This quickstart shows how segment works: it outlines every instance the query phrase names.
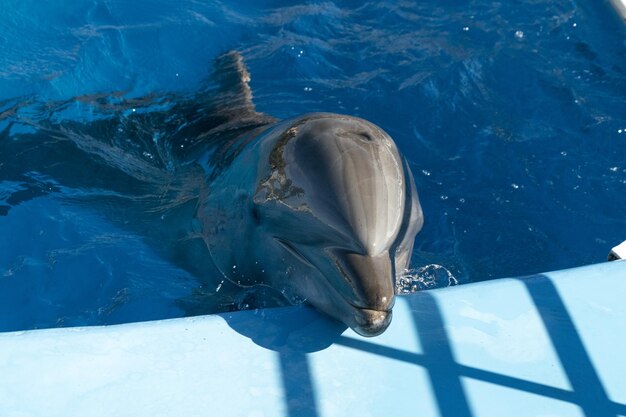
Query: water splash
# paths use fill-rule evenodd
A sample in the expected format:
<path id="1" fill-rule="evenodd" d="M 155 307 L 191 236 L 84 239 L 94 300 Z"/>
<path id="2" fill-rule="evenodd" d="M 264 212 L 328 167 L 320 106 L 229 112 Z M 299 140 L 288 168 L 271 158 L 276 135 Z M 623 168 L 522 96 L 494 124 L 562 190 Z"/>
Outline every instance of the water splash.
<path id="1" fill-rule="evenodd" d="M 422 290 L 454 286 L 458 284 L 458 280 L 446 267 L 436 264 L 431 264 L 417 268 L 405 270 L 403 274 L 396 279 L 396 285 L 395 290 L 396 294 L 410 294 Z"/>

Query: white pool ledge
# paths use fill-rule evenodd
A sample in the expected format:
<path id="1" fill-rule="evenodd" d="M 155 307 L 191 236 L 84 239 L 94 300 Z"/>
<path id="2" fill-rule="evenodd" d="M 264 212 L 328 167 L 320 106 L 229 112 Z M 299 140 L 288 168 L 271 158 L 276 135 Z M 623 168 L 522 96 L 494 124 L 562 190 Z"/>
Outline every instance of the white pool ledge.
<path id="1" fill-rule="evenodd" d="M 539 275 L 528 279 L 504 279 L 420 293 L 398 298 L 391 327 L 380 337 L 365 339 L 306 307 L 296 307 L 111 326 L 0 333 L 0 417 L 136 416 L 385 416 L 610 416 L 626 414 L 626 260 Z"/>

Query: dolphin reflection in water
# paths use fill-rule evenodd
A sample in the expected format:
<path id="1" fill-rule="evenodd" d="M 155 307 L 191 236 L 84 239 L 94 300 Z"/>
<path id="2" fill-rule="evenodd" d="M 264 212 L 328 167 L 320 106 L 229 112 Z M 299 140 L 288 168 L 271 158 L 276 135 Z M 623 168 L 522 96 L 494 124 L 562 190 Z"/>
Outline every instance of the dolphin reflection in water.
<path id="1" fill-rule="evenodd" d="M 249 74 L 237 51 L 218 57 L 211 83 L 188 99 L 176 100 L 174 96 L 155 96 L 126 100 L 119 94 L 77 97 L 69 101 L 43 104 L 31 102 L 5 103 L 0 108 L 0 179 L 27 184 L 0 203 L 0 215 L 22 201 L 49 192 L 63 192 L 65 198 L 77 203 L 92 202 L 105 207 L 108 217 L 136 231 L 198 277 L 216 268 L 235 288 L 271 288 L 280 292 L 290 304 L 304 301 L 367 337 L 381 334 L 391 323 L 396 274 L 408 268 L 415 237 L 424 220 L 411 171 L 389 135 L 372 123 L 356 117 L 327 113 L 312 113 L 280 121 L 255 110 L 249 85 Z"/>

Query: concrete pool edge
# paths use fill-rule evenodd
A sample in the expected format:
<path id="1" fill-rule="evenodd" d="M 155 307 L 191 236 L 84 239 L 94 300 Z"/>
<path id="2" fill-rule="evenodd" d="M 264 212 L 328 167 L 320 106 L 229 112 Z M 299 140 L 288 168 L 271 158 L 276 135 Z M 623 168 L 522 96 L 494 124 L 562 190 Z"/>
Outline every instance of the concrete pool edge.
<path id="1" fill-rule="evenodd" d="M 521 278 L 506 278 L 399 297 L 391 327 L 382 336 L 367 339 L 303 306 L 109 326 L 38 330 L 0 334 L 0 411 L 2 415 L 68 416 L 77 415 L 210 415 L 327 416 L 353 414 L 378 416 L 429 415 L 487 416 L 506 415 L 522 406 L 529 414 L 550 411 L 559 415 L 626 415 L 626 394 L 620 387 L 626 386 L 626 360 L 613 352 L 626 351 L 626 337 L 622 333 L 626 312 L 622 301 L 626 293 L 626 261 L 615 261 Z"/>

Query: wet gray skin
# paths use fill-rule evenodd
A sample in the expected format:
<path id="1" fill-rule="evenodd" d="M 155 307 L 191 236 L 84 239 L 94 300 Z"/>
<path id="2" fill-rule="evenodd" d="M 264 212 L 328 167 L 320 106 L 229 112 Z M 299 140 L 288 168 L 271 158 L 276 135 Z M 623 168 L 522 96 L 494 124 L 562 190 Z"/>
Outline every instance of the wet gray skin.
<path id="1" fill-rule="evenodd" d="M 391 138 L 380 128 L 361 118 L 316 112 L 288 120 L 268 129 L 247 146 L 212 185 L 212 189 L 202 201 L 198 218 L 202 220 L 202 233 L 215 262 L 227 278 L 241 286 L 266 285 L 281 289 L 292 302 L 304 300 L 323 312 L 343 322 L 361 335 L 374 336 L 383 332 L 391 322 L 394 299 L 395 274 L 408 267 L 415 236 L 422 226 L 423 218 L 412 175 Z"/>

